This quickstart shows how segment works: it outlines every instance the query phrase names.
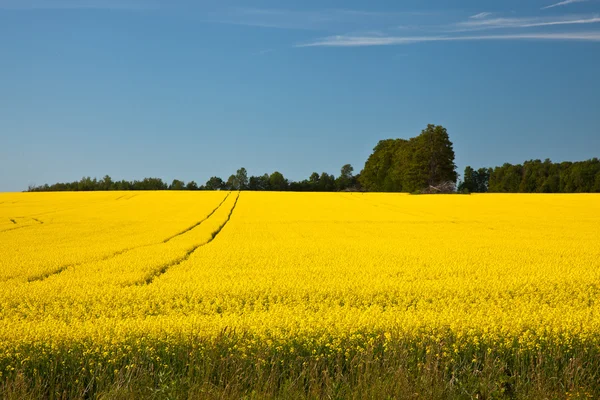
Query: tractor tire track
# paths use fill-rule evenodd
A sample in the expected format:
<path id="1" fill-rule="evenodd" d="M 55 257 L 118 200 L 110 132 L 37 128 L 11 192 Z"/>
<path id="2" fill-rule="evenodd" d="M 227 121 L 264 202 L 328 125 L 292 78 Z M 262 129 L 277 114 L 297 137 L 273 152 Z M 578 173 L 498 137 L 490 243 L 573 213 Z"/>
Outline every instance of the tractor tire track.
<path id="1" fill-rule="evenodd" d="M 165 243 L 176 237 L 188 232 L 195 228 L 205 221 L 211 216 L 220 208 L 231 193 L 230 191 L 217 207 L 201 221 L 195 224 L 191 227 L 177 234 L 158 243 L 157 242 L 137 246 L 120 250 L 103 257 L 98 260 L 76 263 L 60 267 L 56 269 L 27 279 L 28 283 L 42 281 L 59 274 L 72 267 L 78 267 L 93 262 L 102 262 L 137 249 L 158 245 Z M 181 263 L 191 255 L 190 253 L 183 259 L 177 260 L 177 263 Z M 193 248 L 192 252 L 196 250 L 197 247 Z M 19 229 L 17 228 L 11 228 L 10 230 Z M 211 240 L 214 239 L 214 235 Z M 166 267 L 167 269 L 170 265 Z"/>
<path id="2" fill-rule="evenodd" d="M 29 218 L 27 217 L 13 217 L 15 218 L 10 218 L 10 220 L 15 226 L 11 228 L 0 230 L 0 233 L 2 233 L 30 227 L 34 227 L 38 225 L 36 224 L 26 224 L 20 223 L 15 219 L 18 218 Z M 45 223 L 44 222 L 36 218 L 32 218 L 30 219 L 34 221 L 41 225 Z"/>
<path id="3" fill-rule="evenodd" d="M 162 266 L 142 281 L 135 284 L 137 286 L 149 285 L 153 283 L 155 279 L 161 276 L 167 272 L 171 267 L 176 266 L 180 264 L 189 259 L 190 256 L 198 249 L 207 245 L 216 239 L 216 238 L 222 230 L 227 224 L 230 220 L 233 213 L 235 209 L 240 196 L 240 192 L 238 192 L 237 196 L 233 205 L 225 221 L 211 234 L 211 238 L 206 242 L 195 246 L 190 249 L 184 256 L 176 260 L 166 264 Z"/>
<path id="4" fill-rule="evenodd" d="M 65 265 L 58 268 L 52 271 L 47 272 L 42 274 L 27 278 L 27 282 L 32 283 L 30 282 L 42 281 L 46 279 L 59 274 L 72 267 L 77 267 L 93 262 L 101 262 L 118 256 L 132 250 L 139 248 L 148 247 L 156 244 L 152 244 L 148 244 L 122 250 L 116 252 L 103 257 L 98 260 L 91 261 L 87 262 L 82 262 Z M 14 279 L 14 277 L 10 279 Z"/>
<path id="5" fill-rule="evenodd" d="M 15 227 L 2 230 L 0 230 L 0 233 L 4 233 L 20 229 L 34 227 L 38 225 L 20 225 Z"/>
<path id="6" fill-rule="evenodd" d="M 63 272 L 69 268 L 74 267 L 81 265 L 82 264 L 71 264 L 69 265 L 63 266 L 55 270 L 46 272 L 39 275 L 28 277 L 27 280 L 28 283 L 39 282 L 43 281 L 52 276 L 58 275 L 59 274 Z"/>
<path id="7" fill-rule="evenodd" d="M 184 230 L 164 240 L 162 243 L 166 243 L 178 236 L 182 235 L 190 231 L 195 228 L 201 224 L 209 218 L 219 209 L 229 196 L 231 193 L 230 191 L 225 197 L 213 211 L 208 214 L 205 218 Z"/>
<path id="8" fill-rule="evenodd" d="M 74 267 L 78 267 L 89 263 L 96 262 L 100 262 L 105 261 L 118 256 L 122 254 L 126 253 L 135 249 L 156 245 L 156 243 L 151 243 L 121 250 L 118 251 L 105 256 L 97 260 L 80 262 L 66 265 L 58 268 L 54 270 L 31 277 L 27 277 L 27 282 L 31 283 L 32 282 L 42 281 L 53 276 L 58 275 L 68 269 Z M 14 279 L 18 277 L 13 277 L 8 279 Z"/>

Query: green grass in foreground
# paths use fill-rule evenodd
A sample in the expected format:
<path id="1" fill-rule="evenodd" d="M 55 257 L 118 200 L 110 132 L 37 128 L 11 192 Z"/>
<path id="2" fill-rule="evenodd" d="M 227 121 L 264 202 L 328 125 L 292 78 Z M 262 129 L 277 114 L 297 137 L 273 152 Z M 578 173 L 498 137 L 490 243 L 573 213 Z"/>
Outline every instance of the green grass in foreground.
<path id="1" fill-rule="evenodd" d="M 308 352 L 285 353 L 264 345 L 252 354 L 243 356 L 231 350 L 232 336 L 215 341 L 200 352 L 194 347 L 181 346 L 176 348 L 156 346 L 151 354 L 141 349 L 133 349 L 115 364 L 94 360 L 81 348 L 56 347 L 45 357 L 36 357 L 36 349 L 19 349 L 21 358 L 26 350 L 32 357 L 12 370 L 5 365 L 0 383 L 0 398 L 5 399 L 261 399 L 406 399 L 600 399 L 600 355 L 595 348 L 575 346 L 567 350 L 551 344 L 537 350 L 522 351 L 518 348 L 503 350 L 482 346 L 469 348 L 447 358 L 447 343 L 428 343 L 428 348 L 397 342 L 384 348 L 376 339 L 370 347 L 354 352 L 342 349 L 320 357 Z"/>

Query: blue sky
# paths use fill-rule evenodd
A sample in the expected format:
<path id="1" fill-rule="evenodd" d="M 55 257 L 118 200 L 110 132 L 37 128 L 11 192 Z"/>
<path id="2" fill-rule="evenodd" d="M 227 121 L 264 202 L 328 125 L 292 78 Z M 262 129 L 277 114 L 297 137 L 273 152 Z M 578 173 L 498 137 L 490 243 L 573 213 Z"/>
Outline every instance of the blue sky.
<path id="1" fill-rule="evenodd" d="M 62 0 L 0 0 L 0 191 L 26 190 L 27 185 L 77 180 L 83 176 L 111 175 L 115 179 L 139 179 L 150 176 L 203 183 L 213 174 L 226 178 L 242 165 L 253 175 L 278 170 L 292 180 L 304 179 L 314 171 L 338 174 L 341 165 L 350 162 L 358 173 L 379 139 L 415 136 L 429 123 L 445 125 L 454 144 L 459 172 L 467 165 L 478 167 L 548 157 L 555 161 L 588 159 L 600 155 L 600 0 L 456 1 L 292 1 Z"/>

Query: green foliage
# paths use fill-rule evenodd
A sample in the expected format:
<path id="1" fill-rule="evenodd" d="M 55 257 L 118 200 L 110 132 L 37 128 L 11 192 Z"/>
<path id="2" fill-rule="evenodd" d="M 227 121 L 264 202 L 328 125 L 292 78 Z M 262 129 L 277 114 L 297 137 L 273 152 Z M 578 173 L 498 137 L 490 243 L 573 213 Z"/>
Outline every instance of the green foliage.
<path id="1" fill-rule="evenodd" d="M 169 187 L 170 190 L 186 190 L 185 182 L 182 181 L 177 179 L 174 179 Z"/>
<path id="2" fill-rule="evenodd" d="M 348 186 L 340 182 L 344 182 L 348 179 L 348 175 L 340 181 L 341 180 L 333 175 L 323 172 L 320 175 L 314 171 L 309 178 L 298 182 L 290 182 L 288 186 L 289 190 L 294 191 L 323 192 L 331 192 L 343 190 Z M 350 164 L 346 164 L 342 169 L 347 173 L 351 173 L 352 167 Z M 350 182 L 354 182 L 354 178 L 350 178 Z"/>
<path id="3" fill-rule="evenodd" d="M 599 193 L 600 193 L 600 173 L 598 173 L 597 175 L 596 173 L 594 185 L 592 188 L 592 192 Z"/>
<path id="4" fill-rule="evenodd" d="M 458 191 L 462 193 L 483 193 L 488 192 L 489 179 L 492 169 L 488 168 L 481 168 L 476 171 L 471 167 L 467 166 L 464 173 L 463 180 L 458 187 Z"/>
<path id="5" fill-rule="evenodd" d="M 248 188 L 249 190 L 258 191 L 265 191 L 270 190 L 270 176 L 267 174 L 265 174 L 261 176 L 251 176 L 249 179 L 249 183 Z"/>
<path id="6" fill-rule="evenodd" d="M 397 178 L 399 167 L 401 167 L 401 162 L 400 158 L 397 154 L 403 149 L 408 147 L 408 141 L 401 139 L 388 139 L 379 141 L 373 152 L 369 157 L 361 174 L 360 184 L 368 191 L 401 191 L 402 189 L 400 182 Z M 396 168 L 392 169 L 395 160 Z"/>
<path id="7" fill-rule="evenodd" d="M 346 190 L 356 185 L 356 181 L 353 175 L 354 168 L 349 164 L 345 164 L 341 169 L 339 177 L 335 181 L 336 190 L 341 191 Z"/>
<path id="8" fill-rule="evenodd" d="M 100 180 L 85 176 L 78 181 L 39 186 L 29 185 L 28 192 L 55 191 L 155 190 L 251 190 L 258 191 L 273 190 L 310 191 L 327 192 L 349 190 L 362 190 L 374 192 L 422 192 L 428 188 L 446 182 L 456 183 L 457 178 L 453 147 L 445 127 L 429 125 L 420 135 L 409 140 L 399 139 L 382 140 L 377 144 L 360 174 L 353 175 L 354 169 L 349 163 L 342 166 L 339 176 L 314 172 L 307 179 L 300 181 L 288 181 L 280 172 L 248 177 L 247 171 L 243 166 L 225 182 L 220 177 L 212 176 L 203 187 L 192 181 L 187 184 L 175 178 L 169 186 L 159 178 L 145 178 L 140 181 L 114 181 L 107 174 Z M 600 159 L 594 158 L 586 161 L 553 163 L 549 160 L 531 160 L 515 165 L 507 163 L 498 167 L 473 169 L 470 165 L 465 168 L 463 180 L 458 187 L 460 193 L 481 193 L 485 192 L 508 193 L 600 193 Z"/>
<path id="9" fill-rule="evenodd" d="M 196 182 L 195 181 L 191 181 L 186 185 L 185 189 L 188 190 L 199 190 L 199 188 Z"/>
<path id="10" fill-rule="evenodd" d="M 318 185 L 320 176 L 319 175 L 317 172 L 313 172 L 310 176 L 309 179 L 309 183 L 314 186 Z"/>
<path id="11" fill-rule="evenodd" d="M 578 162 L 572 162 L 552 163 L 548 158 L 544 161 L 539 160 L 530 160 L 523 163 L 514 165 L 507 163 L 490 171 L 489 179 L 489 192 L 520 193 L 579 193 L 600 192 L 600 161 L 597 157 L 589 160 Z"/>
<path id="12" fill-rule="evenodd" d="M 205 186 L 206 190 L 220 190 L 225 188 L 225 182 L 219 177 L 213 176 L 206 182 Z"/>
<path id="13" fill-rule="evenodd" d="M 126 353 L 109 360 L 96 357 L 83 346 L 55 345 L 50 357 L 40 349 L 23 348 L 35 356 L 14 368 L 3 365 L 0 381 L 0 398 L 6 399 L 317 399 L 591 399 L 600 397 L 597 372 L 600 367 L 598 348 L 574 340 L 568 349 L 549 342 L 538 349 L 528 349 L 517 345 L 505 349 L 484 343 L 461 347 L 457 352 L 447 352 L 455 339 L 450 335 L 442 335 L 438 338 L 424 335 L 421 342 L 397 339 L 386 341 L 381 333 L 367 334 L 368 344 L 357 349 L 350 340 L 342 338 L 334 345 L 315 348 L 300 338 L 288 343 L 274 339 L 273 345 L 257 339 L 244 353 L 236 348 L 236 344 L 245 341 L 245 336 L 225 333 L 213 339 L 195 338 L 194 343 L 173 344 L 166 341 L 154 341 L 147 346 L 131 341 Z"/>
<path id="14" fill-rule="evenodd" d="M 321 191 L 326 192 L 335 191 L 335 179 L 334 175 L 331 175 L 325 172 L 324 172 L 320 175 L 319 179 L 319 182 L 316 188 L 317 191 Z"/>
<path id="15" fill-rule="evenodd" d="M 249 187 L 249 181 L 246 168 L 242 167 L 236 171 L 236 174 L 229 177 L 224 187 L 227 190 L 247 190 Z"/>
<path id="16" fill-rule="evenodd" d="M 284 191 L 288 189 L 288 182 L 280 172 L 276 171 L 270 175 L 269 180 L 269 186 L 270 190 L 277 191 Z"/>
<path id="17" fill-rule="evenodd" d="M 457 178 L 454 150 L 447 131 L 444 127 L 429 124 L 420 135 L 409 140 L 399 139 L 389 139 L 380 141 L 367 161 L 359 179 L 360 184 L 368 191 L 391 192 L 416 192 L 446 182 L 456 182 Z"/>
<path id="18" fill-rule="evenodd" d="M 224 186 L 224 189 L 227 190 L 235 190 L 239 189 L 236 187 L 236 179 L 235 175 L 230 175 Z"/>
<path id="19" fill-rule="evenodd" d="M 103 179 L 99 182 L 99 186 L 100 190 L 111 190 L 112 185 L 113 187 L 113 182 L 111 177 L 109 175 L 105 175 Z"/>
<path id="20" fill-rule="evenodd" d="M 239 169 L 238 169 L 236 173 L 234 182 L 235 184 L 235 189 L 240 190 L 247 190 L 249 182 L 246 169 L 243 167 Z"/>
<path id="21" fill-rule="evenodd" d="M 58 183 L 51 185 L 29 186 L 28 191 L 32 192 L 51 191 L 89 191 L 112 190 L 222 190 L 285 191 L 289 190 L 296 191 L 334 191 L 352 189 L 358 189 L 358 177 L 352 175 L 354 169 L 349 163 L 341 167 L 341 174 L 338 178 L 325 172 L 320 174 L 313 172 L 308 179 L 296 182 L 287 180 L 280 171 L 275 171 L 271 175 L 267 174 L 248 177 L 247 170 L 243 167 L 237 170 L 235 174 L 230 175 L 226 182 L 216 176 L 211 177 L 204 185 L 200 186 L 194 181 L 187 183 L 175 178 L 169 186 L 159 178 L 146 178 L 141 181 L 113 181 L 111 177 L 107 175 L 101 180 L 84 177 L 79 181 L 68 183 Z"/>

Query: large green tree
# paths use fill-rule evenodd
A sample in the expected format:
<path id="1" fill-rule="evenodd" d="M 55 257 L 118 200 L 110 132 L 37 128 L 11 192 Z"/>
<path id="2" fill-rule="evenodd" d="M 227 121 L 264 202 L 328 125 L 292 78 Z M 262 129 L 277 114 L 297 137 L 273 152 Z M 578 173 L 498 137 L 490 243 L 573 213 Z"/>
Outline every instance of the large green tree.
<path id="1" fill-rule="evenodd" d="M 284 178 L 283 174 L 277 171 L 276 171 L 271 174 L 269 178 L 269 182 L 270 190 L 277 191 L 284 191 L 288 189 L 288 181 Z"/>
<path id="2" fill-rule="evenodd" d="M 199 190 L 199 188 L 196 182 L 195 181 L 191 181 L 186 184 L 186 190 L 194 191 L 195 190 Z"/>
<path id="3" fill-rule="evenodd" d="M 368 159 L 360 175 L 359 183 L 368 191 L 398 192 L 400 191 L 416 192 L 447 182 L 456 183 L 457 177 L 453 146 L 446 129 L 442 126 L 428 125 L 420 135 L 409 140 L 399 139 L 389 139 L 380 141 Z"/>
<path id="4" fill-rule="evenodd" d="M 467 166 L 464 171 L 463 180 L 458 187 L 458 191 L 464 193 L 484 193 L 488 191 L 489 178 L 492 170 L 488 168 L 481 168 L 475 171 L 471 166 Z"/>
<path id="5" fill-rule="evenodd" d="M 248 187 L 249 181 L 246 169 L 243 167 L 239 169 L 238 169 L 235 175 L 235 183 L 236 189 L 241 190 L 246 190 Z"/>
<path id="6" fill-rule="evenodd" d="M 186 189 L 185 184 L 185 182 L 177 179 L 174 179 L 169 187 L 170 190 L 184 190 Z"/>
<path id="7" fill-rule="evenodd" d="M 385 191 L 402 191 L 401 179 L 402 171 L 402 165 L 401 154 L 408 146 L 409 141 L 402 139 L 386 139 L 378 142 L 360 174 L 360 184 L 368 191 L 380 192 Z"/>
<path id="8" fill-rule="evenodd" d="M 410 140 L 413 149 L 412 160 L 408 167 L 410 174 L 405 180 L 406 190 L 411 191 L 417 191 L 432 186 L 436 186 L 445 182 L 452 182 L 456 183 L 457 178 L 456 167 L 454 162 L 455 156 L 452 143 L 449 138 L 447 131 L 444 127 L 429 124 L 426 129 L 422 131 L 420 135 Z"/>
<path id="9" fill-rule="evenodd" d="M 225 188 L 225 184 L 223 180 L 219 177 L 213 176 L 206 182 L 205 186 L 206 190 L 220 190 Z"/>
<path id="10" fill-rule="evenodd" d="M 346 164 L 341 168 L 340 175 L 336 180 L 335 183 L 337 191 L 346 190 L 354 184 L 354 179 L 353 172 L 354 170 L 351 164 Z"/>

